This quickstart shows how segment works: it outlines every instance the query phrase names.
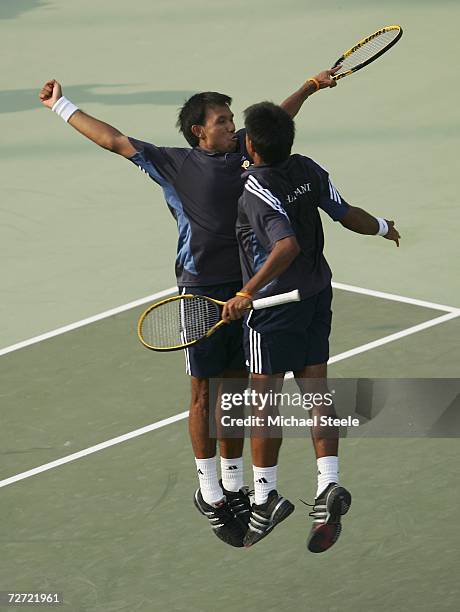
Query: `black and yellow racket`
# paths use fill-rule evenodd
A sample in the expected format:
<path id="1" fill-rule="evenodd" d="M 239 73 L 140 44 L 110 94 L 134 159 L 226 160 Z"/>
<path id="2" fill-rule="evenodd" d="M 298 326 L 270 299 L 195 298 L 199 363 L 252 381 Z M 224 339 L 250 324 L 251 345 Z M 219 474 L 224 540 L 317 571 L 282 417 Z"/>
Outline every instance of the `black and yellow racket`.
<path id="1" fill-rule="evenodd" d="M 361 40 L 343 54 L 335 63 L 333 67 L 341 65 L 340 70 L 331 78 L 338 80 L 355 72 L 370 64 L 396 44 L 401 38 L 403 31 L 400 25 L 392 25 L 381 29 Z"/>
<path id="2" fill-rule="evenodd" d="M 225 323 L 221 318 L 221 310 L 226 303 L 206 296 L 187 294 L 182 294 L 155 303 L 147 308 L 139 318 L 137 331 L 139 339 L 144 346 L 155 351 L 172 351 L 187 348 L 210 336 Z M 255 300 L 248 309 L 260 309 L 300 300 L 299 290 L 295 290 L 290 292 Z"/>

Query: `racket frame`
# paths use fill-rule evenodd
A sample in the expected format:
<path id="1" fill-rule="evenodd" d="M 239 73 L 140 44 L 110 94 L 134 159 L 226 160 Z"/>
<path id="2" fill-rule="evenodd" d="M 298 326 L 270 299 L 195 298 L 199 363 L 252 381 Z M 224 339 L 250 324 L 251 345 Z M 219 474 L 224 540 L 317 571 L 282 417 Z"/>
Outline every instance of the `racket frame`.
<path id="1" fill-rule="evenodd" d="M 343 53 L 341 57 L 334 63 L 333 68 L 339 65 L 348 57 L 357 50 L 362 47 L 370 41 L 380 35 L 388 31 L 399 30 L 398 35 L 380 51 L 367 60 L 351 69 L 339 74 L 331 76 L 333 80 L 337 81 L 344 77 L 354 73 L 376 60 L 399 41 L 403 33 L 402 27 L 398 25 L 391 25 L 380 29 L 365 38 L 361 40 L 352 47 Z"/>
<path id="2" fill-rule="evenodd" d="M 222 319 L 208 330 L 206 334 L 200 338 L 191 341 L 187 343 L 182 343 L 178 345 L 170 347 L 155 347 L 147 343 L 144 339 L 141 332 L 142 325 L 146 317 L 155 309 L 167 303 L 179 300 L 198 297 L 214 303 L 220 306 L 224 306 L 225 302 L 214 299 L 207 296 L 191 294 L 180 294 L 162 300 L 151 305 L 143 312 L 139 318 L 137 326 L 137 334 L 140 341 L 145 347 L 151 350 L 162 352 L 167 352 L 185 349 L 193 345 L 210 336 L 225 323 Z"/>
<path id="3" fill-rule="evenodd" d="M 221 319 L 213 326 L 202 337 L 189 342 L 170 347 L 159 347 L 153 346 L 146 342 L 143 337 L 141 331 L 144 320 L 153 310 L 167 303 L 186 298 L 199 298 L 204 299 L 217 305 L 223 307 L 226 302 L 215 299 L 208 296 L 191 294 L 180 294 L 162 300 L 151 305 L 142 313 L 138 320 L 137 327 L 137 334 L 139 339 L 143 346 L 151 350 L 162 352 L 169 352 L 184 349 L 194 345 L 215 333 L 226 322 Z M 286 293 L 255 300 L 251 305 L 247 306 L 247 310 L 264 308 L 285 303 L 300 301 L 300 295 L 298 290 L 294 290 Z"/>

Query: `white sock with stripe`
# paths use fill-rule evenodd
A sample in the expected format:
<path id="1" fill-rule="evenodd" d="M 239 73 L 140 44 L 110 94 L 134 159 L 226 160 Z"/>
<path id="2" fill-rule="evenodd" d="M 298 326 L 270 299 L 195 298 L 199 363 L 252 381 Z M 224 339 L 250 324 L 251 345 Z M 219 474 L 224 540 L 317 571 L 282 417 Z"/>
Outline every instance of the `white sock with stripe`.
<path id="1" fill-rule="evenodd" d="M 243 457 L 229 459 L 227 458 L 221 457 L 221 472 L 223 488 L 227 490 L 227 491 L 236 492 L 243 486 Z"/>
<path id="2" fill-rule="evenodd" d="M 255 498 L 254 503 L 258 505 L 264 504 L 267 500 L 269 493 L 276 488 L 277 482 L 277 465 L 270 467 L 258 467 L 253 465 Z"/>
<path id="3" fill-rule="evenodd" d="M 338 476 L 339 468 L 337 456 L 328 456 L 317 459 L 318 473 L 318 484 L 316 496 L 317 498 L 326 489 L 329 484 L 333 482 L 338 483 Z"/>
<path id="4" fill-rule="evenodd" d="M 214 505 L 225 497 L 218 480 L 216 462 L 216 457 L 211 457 L 213 458 L 201 459 L 195 458 L 201 493 L 204 500 L 207 504 Z"/>

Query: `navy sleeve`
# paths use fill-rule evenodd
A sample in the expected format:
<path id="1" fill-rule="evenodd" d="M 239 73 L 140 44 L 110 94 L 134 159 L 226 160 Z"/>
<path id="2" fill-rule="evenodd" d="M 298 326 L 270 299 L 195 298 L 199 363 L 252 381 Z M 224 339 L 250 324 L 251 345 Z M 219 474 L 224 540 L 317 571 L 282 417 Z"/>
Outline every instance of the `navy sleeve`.
<path id="1" fill-rule="evenodd" d="M 177 176 L 184 161 L 191 149 L 181 148 L 158 147 L 150 143 L 145 142 L 129 137 L 131 144 L 136 148 L 137 153 L 128 159 L 160 185 L 164 187 L 165 182 L 174 185 Z"/>
<path id="2" fill-rule="evenodd" d="M 284 238 L 295 235 L 288 216 L 281 203 L 270 191 L 262 186 L 253 176 L 249 176 L 244 188 L 243 197 L 244 208 L 250 224 L 258 240 L 268 251 L 272 250 L 276 242 Z"/>
<path id="3" fill-rule="evenodd" d="M 341 196 L 333 184 L 327 171 L 318 164 L 312 160 L 309 160 L 309 165 L 311 166 L 317 177 L 319 182 L 319 189 L 320 197 L 318 205 L 325 212 L 335 221 L 341 221 L 349 209 L 349 205 Z"/>

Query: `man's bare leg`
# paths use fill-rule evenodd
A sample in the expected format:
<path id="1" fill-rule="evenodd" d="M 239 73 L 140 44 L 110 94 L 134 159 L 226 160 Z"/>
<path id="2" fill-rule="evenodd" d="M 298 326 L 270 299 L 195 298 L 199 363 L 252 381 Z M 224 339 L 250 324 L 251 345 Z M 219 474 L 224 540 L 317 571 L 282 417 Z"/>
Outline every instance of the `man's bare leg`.
<path id="1" fill-rule="evenodd" d="M 307 366 L 301 370 L 294 373 L 296 381 L 302 393 L 309 393 L 314 392 L 323 393 L 327 392 L 327 363 L 317 365 Z M 311 429 L 312 441 L 317 459 L 328 456 L 338 456 L 339 436 L 339 428 L 323 427 L 319 424 Z M 318 424 L 320 416 L 336 416 L 333 405 L 329 407 L 321 406 L 312 408 L 311 417 L 317 417 Z"/>
<path id="2" fill-rule="evenodd" d="M 214 397 L 210 397 L 210 383 L 208 378 L 191 377 L 191 400 L 189 418 L 189 432 L 193 450 L 197 464 L 197 469 L 203 496 L 207 503 L 216 503 L 225 496 L 218 480 L 216 461 L 216 438 L 210 436 L 210 418 L 216 418 L 216 404 L 222 392 L 226 390 L 224 380 L 219 389 L 215 389 Z M 223 438 L 219 440 L 220 453 L 225 470 L 226 464 L 225 459 L 235 459 L 232 466 L 231 480 L 239 485 L 236 489 L 232 485 L 229 490 L 238 490 L 242 484 L 242 454 L 244 442 L 244 430 L 241 430 L 241 437 Z M 241 380 L 241 387 L 243 391 L 246 386 L 247 373 L 243 371 L 227 371 L 222 374 L 221 379 Z M 231 392 L 235 392 L 235 384 L 229 382 L 228 388 Z"/>
<path id="3" fill-rule="evenodd" d="M 189 422 L 189 431 L 195 458 L 200 487 L 195 493 L 194 502 L 199 512 L 207 517 L 216 536 L 232 546 L 239 547 L 243 546 L 243 541 L 250 515 L 250 504 L 248 491 L 237 488 L 235 493 L 228 483 L 224 483 L 225 493 L 218 479 L 216 460 L 216 437 L 210 437 L 210 418 L 214 419 L 217 413 L 216 404 L 226 384 L 221 384 L 219 388 L 214 389 L 207 378 L 192 377 L 192 389 Z M 230 459 L 230 471 L 232 476 L 227 479 L 234 485 L 238 479 L 242 480 L 242 452 L 244 441 L 244 435 L 239 438 L 220 439 L 220 446 L 224 480 L 227 463 Z M 235 372 L 227 372 L 227 378 L 236 378 Z M 244 378 L 241 383 L 245 386 Z M 247 377 L 246 371 L 243 377 Z"/>
<path id="4" fill-rule="evenodd" d="M 200 378 L 191 376 L 191 399 L 188 425 L 190 437 L 194 454 L 197 459 L 204 459 L 214 457 L 216 453 L 216 439 L 209 437 L 209 378 Z"/>
<path id="5" fill-rule="evenodd" d="M 270 428 L 253 426 L 251 434 L 251 449 L 253 465 L 262 468 L 272 467 L 277 465 L 279 452 L 282 442 L 282 428 Z M 284 379 L 284 373 L 275 375 L 257 374 L 251 374 L 251 388 L 260 394 L 268 395 L 270 392 L 277 393 L 281 391 Z M 270 406 L 262 412 L 258 410 L 259 406 L 257 403 L 253 406 L 253 416 L 262 416 L 266 419 L 268 415 L 276 416 L 278 411 L 276 406 Z"/>
<path id="6" fill-rule="evenodd" d="M 320 425 L 319 420 L 321 416 L 336 416 L 334 405 L 328 406 L 323 405 L 312 409 L 312 416 L 318 418 L 318 424 L 311 428 L 311 434 L 317 460 L 318 470 L 318 485 L 313 510 L 310 514 L 313 519 L 313 524 L 307 539 L 307 547 L 311 552 L 320 553 L 331 547 L 337 540 L 341 532 L 341 518 L 348 510 L 351 504 L 351 495 L 347 490 L 338 484 L 338 454 L 339 428 Z M 327 363 L 304 367 L 303 370 L 294 373 L 298 385 L 302 393 L 319 393 L 323 394 L 327 392 Z"/>
<path id="7" fill-rule="evenodd" d="M 222 410 L 221 399 L 223 392 L 232 397 L 234 393 L 243 394 L 247 387 L 248 381 L 248 374 L 246 370 L 227 370 L 222 374 L 217 397 L 215 414 L 219 443 L 222 486 L 228 499 L 233 498 L 229 493 L 237 493 L 244 486 L 243 471 L 243 451 L 245 430 L 243 426 L 227 428 L 222 426 L 221 418 L 226 412 Z M 244 418 L 244 407 L 233 405 L 230 413 L 233 418 Z M 248 519 L 249 501 L 245 500 L 244 518 Z"/>
<path id="8" fill-rule="evenodd" d="M 264 425 L 252 427 L 251 436 L 251 447 L 253 464 L 255 497 L 247 532 L 244 541 L 246 547 L 252 546 L 262 539 L 272 531 L 274 527 L 290 515 L 294 510 L 294 505 L 288 500 L 279 495 L 277 489 L 277 472 L 279 451 L 282 443 L 282 428 L 268 425 L 267 420 L 268 415 L 275 417 L 279 414 L 276 401 L 266 401 L 264 409 L 259 411 L 260 402 L 256 401 L 253 406 L 253 417 L 260 417 L 264 419 Z M 263 374 L 251 374 L 251 389 L 266 397 L 271 393 L 279 393 L 282 389 L 284 378 L 284 373 L 267 375 Z"/>

